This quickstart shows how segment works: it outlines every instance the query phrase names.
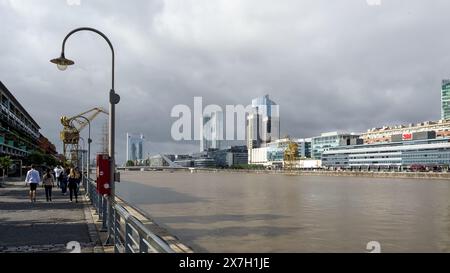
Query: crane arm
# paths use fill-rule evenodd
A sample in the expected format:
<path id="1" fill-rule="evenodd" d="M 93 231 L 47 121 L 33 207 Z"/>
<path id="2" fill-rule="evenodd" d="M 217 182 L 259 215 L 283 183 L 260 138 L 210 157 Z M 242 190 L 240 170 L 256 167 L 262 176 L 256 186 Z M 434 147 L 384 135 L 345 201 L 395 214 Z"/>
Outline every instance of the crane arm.
<path id="1" fill-rule="evenodd" d="M 103 114 L 110 115 L 107 111 L 102 108 L 98 107 L 96 107 L 72 117 L 68 117 L 64 116 L 61 118 L 61 122 L 64 127 L 66 128 L 75 129 L 80 132 L 82 130 L 87 126 L 88 122 L 84 119 L 81 118 L 81 116 L 85 116 L 89 121 L 91 121 L 97 117 L 100 113 L 105 113 Z M 74 122 L 78 123 L 78 128 L 74 126 Z M 91 115 L 87 116 L 86 115 L 90 113 L 92 113 Z"/>
<path id="2" fill-rule="evenodd" d="M 108 115 L 108 112 L 101 108 L 94 108 L 93 110 L 87 111 L 76 116 L 72 118 L 73 121 L 79 124 L 78 125 L 77 131 L 82 131 L 88 124 L 88 122 L 84 119 L 79 117 L 84 116 L 89 120 L 90 121 L 91 121 L 95 119 L 100 113 L 104 113 L 104 114 Z M 92 112 L 94 112 L 89 116 L 85 116 L 87 114 Z"/>

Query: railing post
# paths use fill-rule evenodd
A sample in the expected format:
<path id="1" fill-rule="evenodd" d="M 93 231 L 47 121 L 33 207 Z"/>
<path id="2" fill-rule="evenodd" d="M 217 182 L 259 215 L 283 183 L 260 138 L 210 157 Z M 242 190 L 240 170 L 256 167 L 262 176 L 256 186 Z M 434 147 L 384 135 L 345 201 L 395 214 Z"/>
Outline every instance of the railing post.
<path id="1" fill-rule="evenodd" d="M 107 219 L 109 214 L 107 212 L 107 205 L 106 198 L 104 196 L 100 196 L 101 204 L 102 204 L 99 210 L 101 210 L 102 218 L 102 231 L 107 231 Z"/>
<path id="2" fill-rule="evenodd" d="M 113 234 L 112 232 L 114 239 L 114 247 L 115 253 L 120 253 L 120 250 L 118 246 L 118 242 L 120 242 L 118 238 L 118 236 L 121 236 L 117 233 L 119 233 L 117 230 L 117 220 L 118 218 L 116 214 L 117 214 L 117 211 L 114 211 L 113 213 L 114 217 L 113 222 Z"/>
<path id="3" fill-rule="evenodd" d="M 133 253 L 132 248 L 133 247 L 132 244 L 133 243 L 130 236 L 132 236 L 132 231 L 131 227 L 128 222 L 128 219 L 125 219 L 125 253 Z"/>
<path id="4" fill-rule="evenodd" d="M 139 235 L 139 253 L 148 253 L 148 245 L 144 242 L 144 238 L 143 237 Z"/>

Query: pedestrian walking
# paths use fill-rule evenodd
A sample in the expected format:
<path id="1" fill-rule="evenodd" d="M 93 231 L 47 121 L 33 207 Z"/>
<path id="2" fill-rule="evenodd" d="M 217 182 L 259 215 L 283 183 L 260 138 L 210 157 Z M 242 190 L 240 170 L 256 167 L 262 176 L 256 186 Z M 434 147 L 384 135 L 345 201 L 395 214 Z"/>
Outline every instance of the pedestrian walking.
<path id="1" fill-rule="evenodd" d="M 29 185 L 30 189 L 29 193 L 30 201 L 32 202 L 36 202 L 36 192 L 37 188 L 41 181 L 39 172 L 36 170 L 34 165 L 31 165 L 31 169 L 27 172 L 26 179 L 25 178 L 26 185 Z"/>
<path id="2" fill-rule="evenodd" d="M 61 175 L 64 171 L 60 165 L 57 165 L 54 170 L 56 182 L 57 182 L 57 187 L 60 188 L 60 183 Z"/>
<path id="3" fill-rule="evenodd" d="M 62 171 L 60 174 L 60 183 L 61 191 L 62 195 L 67 195 L 68 178 L 69 170 L 69 169 L 64 170 L 63 168 Z"/>
<path id="4" fill-rule="evenodd" d="M 77 194 L 79 194 L 80 187 L 81 183 L 81 178 L 82 180 L 81 174 L 78 167 L 75 167 L 75 175 L 77 182 L 76 180 L 77 186 Z"/>
<path id="5" fill-rule="evenodd" d="M 73 202 L 73 195 L 75 198 L 75 202 L 78 203 L 78 191 L 79 175 L 75 169 L 71 167 L 70 172 L 68 178 L 68 185 L 70 193 L 70 202 Z"/>
<path id="6" fill-rule="evenodd" d="M 47 169 L 45 174 L 43 177 L 43 186 L 45 189 L 46 198 L 47 202 L 51 202 L 52 200 L 52 189 L 54 186 L 55 179 L 50 169 Z"/>

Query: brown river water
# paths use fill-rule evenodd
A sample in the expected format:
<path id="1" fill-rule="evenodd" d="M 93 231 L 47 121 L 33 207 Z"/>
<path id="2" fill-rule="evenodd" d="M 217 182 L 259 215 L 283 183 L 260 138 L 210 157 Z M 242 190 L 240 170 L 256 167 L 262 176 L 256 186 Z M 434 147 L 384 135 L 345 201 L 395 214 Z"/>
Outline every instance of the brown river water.
<path id="1" fill-rule="evenodd" d="M 197 252 L 337 252 L 366 252 L 367 242 L 376 241 L 380 243 L 382 252 L 450 252 L 450 180 L 430 180 L 346 177 L 294 176 L 278 174 L 254 174 L 221 172 L 215 173 L 192 173 L 182 172 L 122 172 L 122 182 L 117 184 L 117 194 L 149 215 L 159 224 Z"/>

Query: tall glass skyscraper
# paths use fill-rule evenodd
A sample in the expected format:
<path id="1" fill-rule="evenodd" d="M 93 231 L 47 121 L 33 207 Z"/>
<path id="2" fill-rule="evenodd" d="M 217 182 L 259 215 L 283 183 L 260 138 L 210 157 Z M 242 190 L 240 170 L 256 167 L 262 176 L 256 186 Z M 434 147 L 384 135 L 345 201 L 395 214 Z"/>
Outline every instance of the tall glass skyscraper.
<path id="1" fill-rule="evenodd" d="M 442 81 L 441 98 L 441 119 L 450 119 L 450 79 L 445 79 Z"/>
<path id="2" fill-rule="evenodd" d="M 223 126 L 224 128 L 224 117 L 223 112 L 217 111 L 219 112 L 214 112 L 210 114 L 203 117 L 203 123 L 201 129 L 200 152 L 206 151 L 209 149 L 221 149 L 222 143 L 224 139 Z"/>
<path id="3" fill-rule="evenodd" d="M 270 100 L 269 95 L 267 95 L 262 97 L 256 98 L 252 100 L 252 112 L 248 114 L 247 122 L 247 146 L 249 150 L 254 148 L 258 148 L 265 144 L 269 143 L 278 139 L 280 139 L 280 128 L 279 107 L 274 101 Z"/>
<path id="4" fill-rule="evenodd" d="M 127 161 L 131 161 L 142 160 L 144 159 L 144 153 L 143 151 L 145 138 L 143 134 L 136 135 L 128 133 L 127 134 Z"/>

